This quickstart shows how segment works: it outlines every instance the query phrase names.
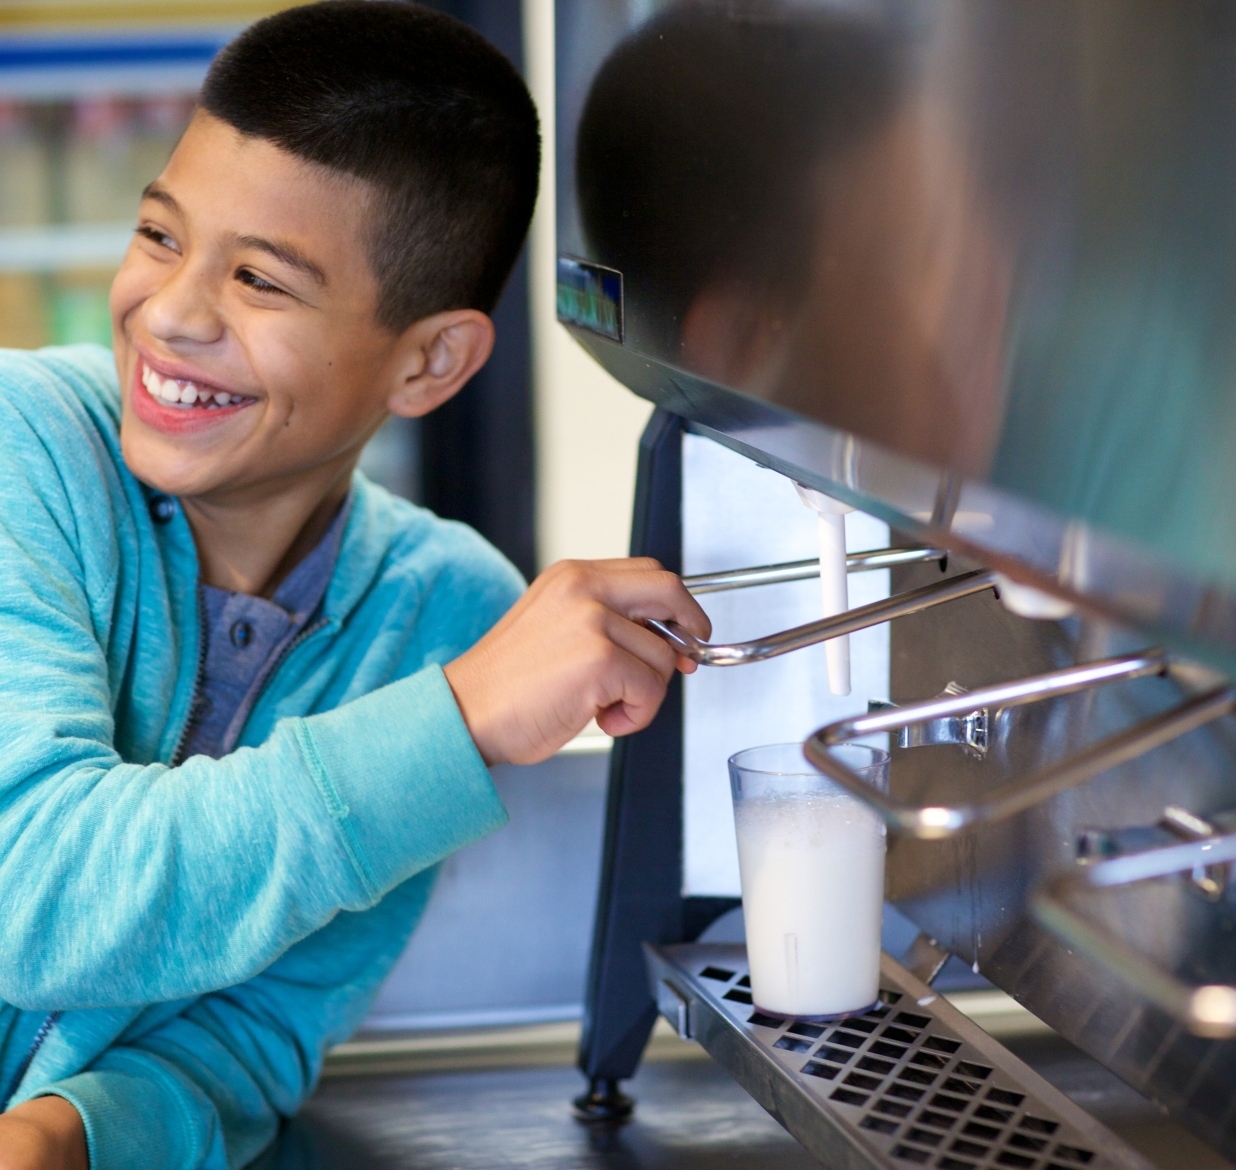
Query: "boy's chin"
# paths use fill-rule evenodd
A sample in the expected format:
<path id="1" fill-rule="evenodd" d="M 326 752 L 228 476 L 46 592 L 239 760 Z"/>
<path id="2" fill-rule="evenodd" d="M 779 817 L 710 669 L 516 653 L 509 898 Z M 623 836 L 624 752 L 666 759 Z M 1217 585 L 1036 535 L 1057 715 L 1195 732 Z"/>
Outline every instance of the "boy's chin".
<path id="1" fill-rule="evenodd" d="M 123 425 L 121 433 L 122 456 L 129 471 L 143 484 L 165 494 L 178 497 L 202 496 L 227 486 L 230 476 L 219 460 L 203 453 L 188 451 L 163 437 L 150 437 L 140 434 L 137 427 Z"/>

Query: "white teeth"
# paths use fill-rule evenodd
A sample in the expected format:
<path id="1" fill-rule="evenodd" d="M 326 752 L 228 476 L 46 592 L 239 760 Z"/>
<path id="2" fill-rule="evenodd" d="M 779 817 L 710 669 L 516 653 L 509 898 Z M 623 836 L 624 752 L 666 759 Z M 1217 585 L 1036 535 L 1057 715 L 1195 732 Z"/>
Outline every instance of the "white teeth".
<path id="1" fill-rule="evenodd" d="M 152 396 L 168 405 L 187 406 L 199 405 L 203 407 L 212 408 L 229 405 L 235 401 L 240 401 L 241 396 L 234 396 L 228 392 L 200 388 L 192 382 L 164 378 L 148 366 L 144 368 L 141 380 L 143 385 Z"/>

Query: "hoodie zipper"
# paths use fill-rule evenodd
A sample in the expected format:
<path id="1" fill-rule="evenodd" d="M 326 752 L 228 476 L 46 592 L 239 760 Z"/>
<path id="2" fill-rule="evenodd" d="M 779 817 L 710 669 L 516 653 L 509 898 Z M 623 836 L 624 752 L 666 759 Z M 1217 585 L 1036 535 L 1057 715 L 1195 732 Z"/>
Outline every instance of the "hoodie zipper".
<path id="1" fill-rule="evenodd" d="M 331 618 L 325 615 L 315 621 L 311 622 L 292 638 L 286 644 L 270 664 L 246 716 L 245 721 L 247 723 L 282 666 L 293 651 L 315 634 L 330 624 Z"/>
<path id="2" fill-rule="evenodd" d="M 169 767 L 178 767 L 184 760 L 183 754 L 190 733 L 196 721 L 201 690 L 205 680 L 205 669 L 208 644 L 208 635 L 205 616 L 205 601 L 200 584 L 196 586 L 197 602 L 198 634 L 197 662 L 187 717 L 169 762 Z"/>
<path id="3" fill-rule="evenodd" d="M 208 644 L 208 632 L 206 628 L 204 599 L 199 588 L 198 604 L 199 626 L 198 659 L 188 717 L 178 739 L 169 766 L 176 767 L 184 762 L 184 751 L 196 717 L 197 707 L 205 680 L 205 668 Z M 311 636 L 330 624 L 331 619 L 326 615 L 305 627 L 284 646 L 268 668 L 260 689 L 254 698 L 248 715 L 255 709 L 279 670 L 290 654 Z"/>
<path id="4" fill-rule="evenodd" d="M 19 1088 L 35 1057 L 64 1013 L 61 1009 L 50 1013 L 46 1016 L 36 1033 L 25 1055 L 12 1076 L 0 1101 L 5 1106 Z"/>
<path id="5" fill-rule="evenodd" d="M 285 645 L 270 665 L 266 676 L 258 693 L 255 697 L 253 707 L 255 707 L 283 664 L 293 651 L 302 644 L 310 637 L 329 625 L 332 619 L 325 615 L 308 624 Z"/>

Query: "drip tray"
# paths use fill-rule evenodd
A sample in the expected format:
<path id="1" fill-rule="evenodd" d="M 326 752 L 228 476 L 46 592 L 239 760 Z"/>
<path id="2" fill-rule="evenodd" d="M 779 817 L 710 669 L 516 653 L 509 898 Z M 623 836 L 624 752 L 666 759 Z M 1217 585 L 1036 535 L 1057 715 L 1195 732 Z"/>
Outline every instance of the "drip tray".
<path id="1" fill-rule="evenodd" d="M 696 943 L 645 948 L 650 978 L 659 1009 L 683 1037 L 699 1042 L 757 1101 L 830 1170 L 912 1170 L 913 1166 L 960 1170 L 1153 1170 L 1150 1164 L 894 960 L 882 955 L 880 1004 L 867 1014 L 832 1024 L 797 1022 L 765 1014 L 752 1005 L 744 946 Z"/>

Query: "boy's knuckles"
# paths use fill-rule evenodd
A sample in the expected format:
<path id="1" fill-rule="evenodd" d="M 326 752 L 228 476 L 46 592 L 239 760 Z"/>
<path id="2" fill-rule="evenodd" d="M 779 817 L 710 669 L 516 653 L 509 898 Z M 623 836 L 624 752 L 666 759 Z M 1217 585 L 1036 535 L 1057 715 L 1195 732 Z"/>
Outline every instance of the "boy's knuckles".
<path id="1" fill-rule="evenodd" d="M 554 582 L 558 589 L 570 595 L 588 595 L 594 590 L 598 572 L 586 561 L 565 561 L 557 564 L 558 571 Z"/>

